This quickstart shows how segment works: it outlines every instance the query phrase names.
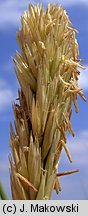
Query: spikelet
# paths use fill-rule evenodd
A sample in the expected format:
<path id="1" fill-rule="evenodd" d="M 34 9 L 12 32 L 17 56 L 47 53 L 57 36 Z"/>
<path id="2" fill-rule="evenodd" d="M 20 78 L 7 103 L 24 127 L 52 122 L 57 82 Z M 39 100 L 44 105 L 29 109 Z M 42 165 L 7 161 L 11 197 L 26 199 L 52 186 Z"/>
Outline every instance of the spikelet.
<path id="1" fill-rule="evenodd" d="M 79 54 L 77 41 L 75 37 L 76 31 L 69 20 L 66 12 L 62 7 L 55 4 L 48 4 L 46 11 L 44 11 L 42 4 L 33 6 L 31 3 L 28 9 L 21 18 L 22 27 L 17 33 L 16 37 L 21 50 L 21 55 L 16 51 L 16 59 L 13 59 L 16 67 L 16 75 L 20 85 L 20 88 L 18 92 L 18 103 L 13 105 L 15 122 L 14 120 L 15 129 L 15 133 L 11 124 L 10 129 L 10 145 L 12 152 L 13 159 L 9 156 L 10 164 L 10 175 L 12 195 L 12 199 L 29 199 L 50 199 L 54 188 L 58 194 L 61 189 L 60 183 L 58 177 L 61 175 L 57 173 L 60 155 L 63 147 L 67 155 L 68 159 L 72 162 L 70 154 L 66 144 L 66 133 L 67 129 L 74 137 L 74 132 L 71 125 L 70 119 L 72 112 L 72 101 L 74 104 L 76 112 L 78 112 L 77 97 L 79 95 L 86 101 L 81 89 L 78 85 L 78 80 L 79 74 L 78 67 L 82 69 L 81 60 L 76 59 Z M 72 171 L 65 174 L 71 174 Z M 73 173 L 78 171 L 76 169 Z"/>

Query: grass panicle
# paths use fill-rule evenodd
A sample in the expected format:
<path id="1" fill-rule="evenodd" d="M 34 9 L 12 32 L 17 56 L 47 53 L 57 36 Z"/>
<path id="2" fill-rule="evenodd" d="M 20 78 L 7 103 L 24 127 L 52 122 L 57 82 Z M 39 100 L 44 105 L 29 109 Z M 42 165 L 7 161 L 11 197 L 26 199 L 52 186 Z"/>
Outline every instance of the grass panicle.
<path id="1" fill-rule="evenodd" d="M 10 128 L 10 145 L 12 153 L 12 157 L 9 157 L 11 170 L 10 174 L 12 198 L 18 200 L 37 200 L 50 199 L 54 189 L 58 195 L 61 188 L 58 177 L 76 172 L 79 170 L 75 170 L 65 173 L 58 173 L 59 159 L 63 148 L 70 162 L 73 162 L 68 149 L 66 141 L 66 135 L 67 129 L 74 137 L 74 132 L 70 120 L 72 113 L 72 104 L 73 102 L 77 113 L 78 111 L 77 98 L 79 94 L 86 102 L 86 100 L 81 89 L 78 85 L 79 73 L 79 68 L 84 68 L 81 63 L 81 61 L 78 57 L 79 53 L 77 40 L 75 36 L 77 32 L 70 21 L 64 7 L 54 4 L 48 4 L 46 11 L 43 8 L 42 4 L 38 5 L 34 5 L 30 4 L 27 10 L 21 18 L 21 29 L 17 32 L 16 36 L 21 52 L 21 53 L 16 52 L 16 56 L 13 60 L 15 64 L 15 71 L 20 87 L 18 94 L 17 102 L 13 104 L 15 130 L 14 131 L 11 123 Z"/>

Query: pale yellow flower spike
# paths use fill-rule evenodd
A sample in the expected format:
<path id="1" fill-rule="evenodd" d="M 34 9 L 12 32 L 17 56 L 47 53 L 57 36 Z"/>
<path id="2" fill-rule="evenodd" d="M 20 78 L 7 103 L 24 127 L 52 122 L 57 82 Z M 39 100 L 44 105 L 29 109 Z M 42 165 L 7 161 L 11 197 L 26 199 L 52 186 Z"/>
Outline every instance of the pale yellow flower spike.
<path id="1" fill-rule="evenodd" d="M 72 112 L 72 101 L 74 104 L 76 112 L 78 112 L 77 97 L 78 94 L 86 101 L 82 91 L 78 85 L 79 74 L 78 68 L 85 68 L 79 63 L 82 61 L 77 59 L 79 54 L 77 41 L 74 35 L 78 32 L 74 28 L 69 20 L 66 12 L 63 7 L 55 4 L 48 4 L 46 11 L 43 8 L 42 4 L 38 5 L 34 5 L 30 4 L 27 10 L 21 18 L 21 29 L 17 32 L 16 37 L 22 54 L 16 53 L 16 59 L 13 59 L 15 66 L 15 71 L 20 87 L 18 91 L 18 96 L 17 103 L 13 105 L 14 115 L 15 133 L 11 124 L 10 129 L 10 144 L 13 160 L 10 156 L 10 179 L 11 183 L 12 199 L 25 199 L 29 200 L 33 199 L 36 200 L 50 199 L 53 191 L 55 188 L 57 195 L 61 189 L 60 183 L 58 177 L 79 171 L 77 170 L 66 172 L 58 173 L 58 166 L 60 162 L 60 157 L 63 147 L 70 162 L 72 162 L 72 159 L 68 150 L 66 142 L 66 131 L 68 130 L 74 137 L 74 132 L 70 120 Z"/>

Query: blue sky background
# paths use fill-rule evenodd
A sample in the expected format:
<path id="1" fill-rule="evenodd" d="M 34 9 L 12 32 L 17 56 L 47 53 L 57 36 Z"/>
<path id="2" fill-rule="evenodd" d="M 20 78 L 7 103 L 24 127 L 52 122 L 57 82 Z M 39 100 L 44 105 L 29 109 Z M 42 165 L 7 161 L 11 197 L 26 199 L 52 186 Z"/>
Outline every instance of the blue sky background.
<path id="1" fill-rule="evenodd" d="M 77 36 L 78 41 L 79 45 L 80 57 L 84 60 L 83 63 L 86 67 L 85 71 L 81 71 L 79 82 L 80 86 L 83 88 L 84 94 L 87 99 L 86 104 L 79 96 L 78 99 L 79 109 L 79 113 L 75 115 L 74 107 L 73 110 L 72 123 L 75 134 L 75 138 L 72 138 L 68 133 L 68 144 L 67 144 L 74 162 L 70 164 L 63 150 L 60 163 L 59 168 L 60 172 L 78 168 L 79 169 L 79 173 L 69 176 L 60 178 L 61 185 L 62 191 L 58 196 L 54 193 L 53 194 L 52 199 L 84 199 L 82 200 L 88 199 L 88 0 L 68 0 L 48 1 L 46 0 L 42 2 L 45 9 L 48 2 L 55 2 L 64 6 L 68 12 L 69 18 L 72 22 L 74 26 L 79 32 Z M 3 183 L 9 198 L 11 198 L 9 178 L 9 170 L 8 155 L 10 154 L 9 139 L 9 125 L 11 121 L 12 123 L 14 118 L 12 108 L 12 102 L 16 100 L 17 95 L 18 85 L 14 70 L 14 65 L 11 59 L 11 56 L 15 57 L 15 51 L 19 49 L 18 45 L 16 41 L 16 32 L 20 26 L 20 17 L 25 9 L 26 10 L 30 1 L 24 0 L 19 1 L 17 0 L 0 0 L 0 179 Z M 31 1 L 33 3 L 40 3 L 41 1 Z"/>

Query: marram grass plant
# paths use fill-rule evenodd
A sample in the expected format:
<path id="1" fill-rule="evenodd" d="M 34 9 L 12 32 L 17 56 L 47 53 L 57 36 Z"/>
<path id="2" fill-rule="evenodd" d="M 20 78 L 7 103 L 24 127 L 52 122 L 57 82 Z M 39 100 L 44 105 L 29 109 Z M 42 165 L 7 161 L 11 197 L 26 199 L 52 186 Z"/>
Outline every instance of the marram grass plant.
<path id="1" fill-rule="evenodd" d="M 72 103 L 74 103 L 76 112 L 78 112 L 77 99 L 79 94 L 85 102 L 86 100 L 81 89 L 78 85 L 79 72 L 78 68 L 83 68 L 81 62 L 78 58 L 79 53 L 78 46 L 75 36 L 76 31 L 69 20 L 66 12 L 63 7 L 55 4 L 48 4 L 46 11 L 44 11 L 42 4 L 34 6 L 30 4 L 28 9 L 21 18 L 22 27 L 17 33 L 16 37 L 21 50 L 21 55 L 16 51 L 16 59 L 14 59 L 16 75 L 20 85 L 20 89 L 18 91 L 18 103 L 13 105 L 14 115 L 15 133 L 11 124 L 10 129 L 10 144 L 13 158 L 9 156 L 11 170 L 10 174 L 12 198 L 18 200 L 37 200 L 50 199 L 54 189 L 58 195 L 61 189 L 59 180 L 59 176 L 73 173 L 78 170 L 74 170 L 66 173 L 58 173 L 58 166 L 60 161 L 59 159 L 63 148 L 64 149 L 70 162 L 73 162 L 66 144 L 66 135 L 67 129 L 74 137 L 74 132 L 70 120 L 72 112 Z"/>

